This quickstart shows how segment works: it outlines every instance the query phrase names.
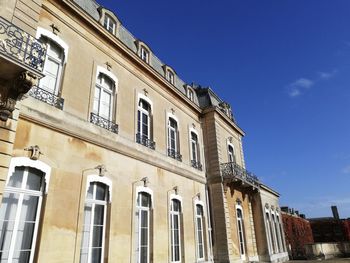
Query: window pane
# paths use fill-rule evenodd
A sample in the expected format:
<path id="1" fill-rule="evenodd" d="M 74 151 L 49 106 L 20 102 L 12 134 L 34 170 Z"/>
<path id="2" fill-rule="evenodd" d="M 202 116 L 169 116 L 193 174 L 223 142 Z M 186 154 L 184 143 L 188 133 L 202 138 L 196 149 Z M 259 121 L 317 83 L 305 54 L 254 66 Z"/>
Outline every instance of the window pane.
<path id="1" fill-rule="evenodd" d="M 150 207 L 150 195 L 146 193 L 140 193 L 141 197 L 141 206 L 146 207 Z"/>
<path id="2" fill-rule="evenodd" d="M 101 262 L 102 250 L 101 248 L 93 248 L 92 251 L 91 259 L 91 263 L 99 263 Z M 83 263 L 82 261 L 81 263 Z"/>
<path id="3" fill-rule="evenodd" d="M 148 211 L 142 210 L 141 211 L 141 227 L 148 227 Z"/>
<path id="4" fill-rule="evenodd" d="M 16 167 L 14 172 L 10 177 L 8 184 L 8 186 L 12 187 L 21 188 L 23 177 L 24 169 L 26 168 L 22 167 Z"/>
<path id="5" fill-rule="evenodd" d="M 148 263 L 148 248 L 146 247 L 141 247 L 140 252 L 140 263 Z"/>
<path id="6" fill-rule="evenodd" d="M 103 233 L 103 226 L 94 226 L 93 228 L 93 232 L 92 247 L 102 247 Z"/>
<path id="7" fill-rule="evenodd" d="M 1 262 L 6 262 L 7 259 L 13 232 L 14 228 L 15 218 L 18 205 L 19 194 L 7 193 L 5 192 L 3 196 L 2 203 L 0 210 L 0 242 L 1 246 L 0 250 L 1 254 Z"/>
<path id="8" fill-rule="evenodd" d="M 40 171 L 36 169 L 32 168 L 28 168 L 28 178 L 26 184 L 26 189 L 34 190 L 39 191 L 41 190 L 42 183 L 43 177 L 44 174 Z"/>
<path id="9" fill-rule="evenodd" d="M 99 87 L 95 87 L 95 91 L 94 100 L 93 110 L 95 113 L 99 113 L 100 98 L 100 94 L 101 90 Z"/>
<path id="10" fill-rule="evenodd" d="M 106 186 L 102 184 L 96 183 L 96 200 L 106 200 Z"/>
<path id="11" fill-rule="evenodd" d="M 95 207 L 94 220 L 94 225 L 103 225 L 104 217 L 104 205 L 97 205 L 96 203 Z"/>

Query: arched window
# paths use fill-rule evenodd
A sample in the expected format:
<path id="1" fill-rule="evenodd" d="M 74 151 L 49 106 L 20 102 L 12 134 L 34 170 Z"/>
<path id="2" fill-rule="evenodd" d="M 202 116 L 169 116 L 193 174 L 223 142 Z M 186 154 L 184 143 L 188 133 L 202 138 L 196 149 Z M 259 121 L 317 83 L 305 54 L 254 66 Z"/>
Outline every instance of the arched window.
<path id="1" fill-rule="evenodd" d="M 182 227 L 181 216 L 181 203 L 180 201 L 176 199 L 172 199 L 171 201 L 170 208 L 170 227 L 171 249 L 171 262 L 181 262 L 181 243 L 182 239 L 181 232 Z"/>
<path id="2" fill-rule="evenodd" d="M 144 192 L 139 192 L 137 198 L 136 226 L 137 236 L 137 263 L 150 263 L 150 237 L 151 229 L 150 231 L 151 223 L 150 225 L 151 219 L 151 194 Z"/>
<path id="3" fill-rule="evenodd" d="M 197 260 L 204 260 L 205 256 L 204 247 L 205 249 L 204 242 L 204 217 L 203 206 L 199 204 L 196 204 L 195 209 L 196 209 L 195 213 L 195 217 L 196 235 L 196 242 L 197 256 Z"/>
<path id="4" fill-rule="evenodd" d="M 265 216 L 266 224 L 265 222 L 266 227 L 266 231 L 268 242 L 269 251 L 273 252 L 272 237 L 272 233 L 270 227 L 270 215 L 267 209 L 265 212 Z"/>
<path id="5" fill-rule="evenodd" d="M 103 24 L 104 26 L 107 30 L 108 31 L 114 35 L 115 35 L 116 27 L 116 22 L 112 17 L 107 14 L 105 14 L 104 18 L 104 22 Z"/>
<path id="6" fill-rule="evenodd" d="M 166 78 L 170 83 L 174 85 L 175 76 L 173 72 L 169 70 L 167 70 L 166 74 Z"/>
<path id="7" fill-rule="evenodd" d="M 44 76 L 39 82 L 39 87 L 44 90 L 48 92 L 57 96 L 59 92 L 60 83 L 61 79 L 62 71 L 64 60 L 64 52 L 63 48 L 54 41 L 45 37 L 41 40 L 47 44 L 47 50 L 44 68 L 43 71 Z"/>
<path id="8" fill-rule="evenodd" d="M 239 241 L 239 247 L 241 258 L 245 258 L 245 240 L 244 227 L 243 212 L 241 207 L 240 206 L 236 206 L 236 211 L 237 225 L 237 229 Z"/>
<path id="9" fill-rule="evenodd" d="M 179 150 L 179 134 L 177 121 L 173 118 L 169 117 L 168 120 L 168 156 L 169 156 L 180 161 L 182 161 L 182 157 Z"/>
<path id="10" fill-rule="evenodd" d="M 276 219 L 277 217 L 277 222 L 279 226 L 279 231 L 281 240 L 281 244 L 282 252 L 285 251 L 286 251 L 285 245 L 284 234 L 282 226 L 282 223 L 280 218 L 278 214 L 277 213 Z"/>
<path id="11" fill-rule="evenodd" d="M 191 166 L 199 170 L 202 170 L 202 166 L 200 162 L 200 154 L 199 149 L 198 136 L 195 132 L 191 131 L 190 134 L 190 141 L 191 159 Z"/>
<path id="12" fill-rule="evenodd" d="M 271 239 L 272 243 L 273 253 L 277 253 L 278 252 L 277 247 L 276 233 L 275 230 L 274 216 L 271 212 L 270 225 Z"/>
<path id="13" fill-rule="evenodd" d="M 93 111 L 95 114 L 108 120 L 112 120 L 112 111 L 114 103 L 114 94 L 115 84 L 113 80 L 111 79 L 106 75 L 102 73 L 99 73 L 96 83 L 95 90 L 94 98 Z"/>
<path id="14" fill-rule="evenodd" d="M 84 209 L 84 215 L 83 234 L 81 246 L 80 261 L 82 263 L 100 263 L 104 262 L 105 239 L 106 229 L 107 208 L 108 196 L 109 191 L 108 186 L 102 183 L 98 182 L 90 182 L 87 192 Z"/>
<path id="15" fill-rule="evenodd" d="M 228 161 L 231 163 L 235 163 L 236 161 L 234 152 L 234 148 L 230 143 L 228 146 Z"/>
<path id="16" fill-rule="evenodd" d="M 279 221 L 278 223 L 279 219 L 277 215 L 276 214 L 276 218 L 275 215 L 272 215 L 274 223 L 275 231 L 276 235 L 277 247 L 279 252 L 282 252 L 282 248 L 281 235 L 279 225 Z"/>
<path id="17" fill-rule="evenodd" d="M 152 111 L 151 106 L 147 101 L 143 99 L 139 99 L 138 106 L 137 127 L 136 141 L 139 143 L 152 149 L 155 149 L 155 144 L 152 140 L 151 133 L 152 135 L 152 131 L 151 127 L 152 123 L 151 113 Z"/>
<path id="18" fill-rule="evenodd" d="M 187 87 L 187 96 L 192 102 L 193 100 L 193 90 L 191 88 Z"/>
<path id="19" fill-rule="evenodd" d="M 11 168 L 7 184 L 4 191 L 0 211 L 0 242 L 1 246 L 0 251 L 0 262 L 15 262 L 32 263 L 34 259 L 36 241 L 40 218 L 40 214 L 42 206 L 43 195 L 47 189 L 45 176 L 49 176 L 49 169 L 44 168 L 45 172 L 38 167 L 37 169 L 35 165 L 42 162 L 37 161 L 33 161 L 26 158 L 19 157 L 18 159 L 25 160 L 25 166 L 22 166 L 24 162 L 19 166 L 14 166 L 13 171 Z"/>

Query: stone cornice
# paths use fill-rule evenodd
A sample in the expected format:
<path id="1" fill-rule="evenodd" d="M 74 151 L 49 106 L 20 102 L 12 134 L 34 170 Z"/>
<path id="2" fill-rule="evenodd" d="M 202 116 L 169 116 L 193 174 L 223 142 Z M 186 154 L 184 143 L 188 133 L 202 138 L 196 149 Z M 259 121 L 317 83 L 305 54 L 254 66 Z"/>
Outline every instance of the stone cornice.
<path id="1" fill-rule="evenodd" d="M 45 111 L 36 109 L 30 105 L 36 105 L 30 102 L 30 100 L 36 101 L 32 98 L 28 98 L 22 105 L 20 114 L 20 118 L 24 119 L 63 134 L 70 136 L 106 149 L 157 167 L 179 175 L 184 177 L 204 184 L 206 183 L 205 172 L 198 171 L 190 166 L 172 159 L 158 152 L 149 149 L 135 142 L 118 135 L 109 132 L 84 120 L 77 118 L 70 114 L 59 110 L 49 105 L 41 105 L 45 107 L 49 107 Z"/>

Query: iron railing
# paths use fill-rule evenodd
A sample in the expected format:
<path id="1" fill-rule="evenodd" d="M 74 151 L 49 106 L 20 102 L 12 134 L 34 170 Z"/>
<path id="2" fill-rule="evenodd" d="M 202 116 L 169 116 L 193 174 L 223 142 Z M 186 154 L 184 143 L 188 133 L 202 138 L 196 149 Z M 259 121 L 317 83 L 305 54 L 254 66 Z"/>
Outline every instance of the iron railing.
<path id="1" fill-rule="evenodd" d="M 233 181 L 236 179 L 238 179 L 253 186 L 254 187 L 259 188 L 260 184 L 258 177 L 256 176 L 252 173 L 243 168 L 234 162 L 230 162 L 228 163 L 224 163 L 220 165 L 221 171 L 222 176 L 224 180 Z"/>
<path id="2" fill-rule="evenodd" d="M 40 42 L 35 38 L 26 32 L 11 23 L 2 17 L 0 17 L 0 53 L 1 53 L 8 57 L 16 60 L 24 64 L 37 71 L 42 72 L 44 65 L 46 53 L 46 45 Z"/>
<path id="3" fill-rule="evenodd" d="M 202 165 L 199 161 L 193 160 L 191 160 L 191 166 L 201 171 L 202 171 Z"/>
<path id="4" fill-rule="evenodd" d="M 43 89 L 36 86 L 33 86 L 28 93 L 28 94 L 36 99 L 37 99 L 55 107 L 62 110 L 63 108 L 64 103 L 64 99 L 48 91 Z"/>
<path id="5" fill-rule="evenodd" d="M 155 150 L 155 142 L 151 140 L 146 136 L 144 135 L 139 134 L 141 133 L 137 133 L 136 136 L 136 142 L 145 146 L 151 149 Z"/>
<path id="6" fill-rule="evenodd" d="M 91 112 L 90 118 L 90 122 L 98 126 L 108 130 L 114 133 L 118 134 L 118 125 L 115 123 L 114 123 L 107 119 L 102 117 L 97 114 Z"/>
<path id="7" fill-rule="evenodd" d="M 182 155 L 178 152 L 173 149 L 168 148 L 168 156 L 181 162 L 182 162 Z"/>

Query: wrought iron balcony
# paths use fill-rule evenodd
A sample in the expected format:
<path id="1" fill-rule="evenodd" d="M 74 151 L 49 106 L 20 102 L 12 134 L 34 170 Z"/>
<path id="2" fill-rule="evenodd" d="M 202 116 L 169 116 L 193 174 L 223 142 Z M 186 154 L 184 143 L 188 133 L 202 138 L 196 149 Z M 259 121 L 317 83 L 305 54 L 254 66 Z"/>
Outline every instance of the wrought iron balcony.
<path id="1" fill-rule="evenodd" d="M 90 122 L 98 126 L 108 130 L 112 132 L 117 134 L 118 132 L 118 125 L 94 113 L 91 113 L 90 120 Z"/>
<path id="2" fill-rule="evenodd" d="M 139 134 L 141 133 L 137 133 L 136 136 L 136 142 L 145 146 L 151 149 L 155 150 L 155 142 L 151 140 L 146 136 L 144 135 Z"/>
<path id="3" fill-rule="evenodd" d="M 202 165 L 199 161 L 193 160 L 191 160 L 191 166 L 201 171 L 202 171 Z"/>
<path id="4" fill-rule="evenodd" d="M 0 54 L 5 56 L 27 66 L 33 70 L 41 73 L 43 69 L 44 65 L 45 58 L 46 52 L 46 45 L 40 42 L 35 38 L 26 32 L 16 26 L 12 24 L 4 18 L 0 17 Z"/>
<path id="5" fill-rule="evenodd" d="M 48 91 L 43 89 L 36 86 L 33 86 L 28 93 L 30 96 L 34 98 L 44 102 L 57 108 L 62 110 L 63 108 L 64 103 L 64 99 L 60 97 L 59 97 L 52 93 Z"/>
<path id="6" fill-rule="evenodd" d="M 252 173 L 243 168 L 237 164 L 233 162 L 228 162 L 230 163 L 224 163 L 220 165 L 222 177 L 225 181 L 229 181 L 229 182 L 233 181 L 237 181 L 239 180 L 243 183 L 247 183 L 247 184 L 252 186 L 255 188 L 259 188 L 260 186 L 259 178 Z"/>
<path id="7" fill-rule="evenodd" d="M 181 162 L 182 162 L 182 155 L 178 152 L 173 149 L 168 148 L 168 156 Z"/>

